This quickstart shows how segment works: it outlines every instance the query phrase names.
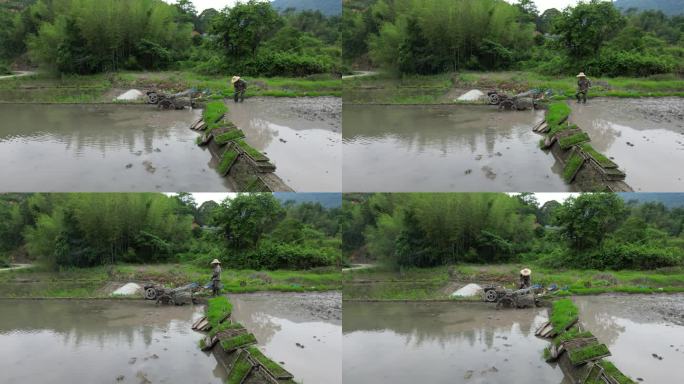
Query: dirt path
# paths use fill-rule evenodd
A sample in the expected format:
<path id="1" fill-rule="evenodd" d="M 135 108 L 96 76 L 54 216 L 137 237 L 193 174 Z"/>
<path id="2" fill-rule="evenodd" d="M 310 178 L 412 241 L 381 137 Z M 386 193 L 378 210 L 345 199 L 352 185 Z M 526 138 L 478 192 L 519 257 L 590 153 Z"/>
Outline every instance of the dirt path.
<path id="1" fill-rule="evenodd" d="M 31 264 L 13 264 L 13 266 L 8 268 L 0 268 L 0 272 L 15 270 L 24 269 L 33 267 L 33 265 Z"/>
<path id="2" fill-rule="evenodd" d="M 371 76 L 376 74 L 379 72 L 373 71 L 354 71 L 354 73 L 355 74 L 351 75 L 342 76 L 342 79 L 349 79 L 363 77 Z"/>
<path id="3" fill-rule="evenodd" d="M 352 264 L 352 266 L 347 268 L 343 268 L 342 270 L 343 272 L 347 271 L 356 270 L 370 269 L 375 267 L 378 265 L 376 264 L 368 264 L 361 263 L 357 264 Z"/>
<path id="4" fill-rule="evenodd" d="M 37 73 L 33 71 L 15 71 L 13 75 L 0 76 L 0 80 L 7 79 L 15 78 L 33 75 Z"/>

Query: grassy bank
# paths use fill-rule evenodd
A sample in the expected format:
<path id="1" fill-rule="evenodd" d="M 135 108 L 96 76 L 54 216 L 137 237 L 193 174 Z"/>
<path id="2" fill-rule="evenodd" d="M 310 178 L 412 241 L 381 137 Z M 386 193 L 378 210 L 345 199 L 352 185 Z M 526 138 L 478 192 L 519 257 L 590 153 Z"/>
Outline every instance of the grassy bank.
<path id="1" fill-rule="evenodd" d="M 165 72 L 124 72 L 83 76 L 76 75 L 56 77 L 46 74 L 41 74 L 0 81 L 0 102 L 79 103 L 111 103 L 118 94 L 132 88 L 143 90 L 155 89 L 170 93 L 178 92 L 191 88 L 209 92 L 212 99 L 232 98 L 233 91 L 229 76 L 203 76 L 191 72 L 167 71 Z M 341 80 L 330 75 L 321 75 L 304 78 L 246 78 L 248 85 L 246 97 L 266 96 L 271 97 L 294 97 L 341 96 Z"/>
<path id="2" fill-rule="evenodd" d="M 526 265 L 503 264 L 499 265 L 461 265 L 430 268 L 412 268 L 396 271 L 382 267 L 348 271 L 343 274 L 343 289 L 344 299 L 369 300 L 448 300 L 452 292 L 468 283 L 501 285 L 510 288 L 516 288 L 519 270 L 526 266 L 533 270 L 532 278 L 533 284 L 540 284 L 546 287 L 554 283 L 562 288 L 561 296 L 609 293 L 631 293 L 640 294 L 684 292 L 684 268 L 650 271 L 639 271 L 555 270 Z M 476 298 L 468 300 L 480 300 Z"/>
<path id="3" fill-rule="evenodd" d="M 478 89 L 484 92 L 491 90 L 498 90 L 513 94 L 533 89 L 552 90 L 554 99 L 564 100 L 574 98 L 577 79 L 573 77 L 556 77 L 540 75 L 532 72 L 512 71 L 503 72 L 463 72 L 424 76 L 412 75 L 399 79 L 386 74 L 377 74 L 372 76 L 344 79 L 343 84 L 345 102 L 354 103 L 405 104 L 451 104 L 461 94 L 471 89 Z M 672 74 L 638 78 L 619 77 L 615 78 L 594 78 L 590 76 L 593 86 L 589 92 L 589 97 L 622 97 L 627 98 L 675 96 L 684 97 L 684 78 Z"/>
<path id="4" fill-rule="evenodd" d="M 122 283 L 133 281 L 140 282 L 154 282 L 170 287 L 180 286 L 192 282 L 197 282 L 203 285 L 210 281 L 211 269 L 182 264 L 124 265 L 105 267 L 74 269 L 57 272 L 48 271 L 38 267 L 0 273 L 0 297 L 88 298 L 105 298 Z M 337 290 L 341 289 L 341 276 L 339 271 L 332 269 L 311 271 L 284 271 L 223 270 L 222 277 L 225 292 L 236 293 L 245 293 L 263 291 L 296 292 Z"/>

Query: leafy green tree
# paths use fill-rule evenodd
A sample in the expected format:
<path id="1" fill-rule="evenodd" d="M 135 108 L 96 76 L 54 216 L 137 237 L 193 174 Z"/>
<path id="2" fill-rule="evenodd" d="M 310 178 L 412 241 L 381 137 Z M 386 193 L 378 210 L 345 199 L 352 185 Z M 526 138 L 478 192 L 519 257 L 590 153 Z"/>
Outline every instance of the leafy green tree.
<path id="1" fill-rule="evenodd" d="M 256 194 L 239 194 L 236 198 L 224 200 L 214 212 L 214 221 L 221 229 L 222 234 L 227 246 L 234 250 L 242 250 L 255 248 L 264 234 L 272 230 L 284 216 L 285 212 L 276 198 L 271 193 L 260 193 Z"/>
<path id="2" fill-rule="evenodd" d="M 282 22 L 281 18 L 268 2 L 250 0 L 245 3 L 239 2 L 232 8 L 226 8 L 212 20 L 211 33 L 217 36 L 217 43 L 228 58 L 238 58 L 255 55 L 258 47 L 274 34 L 279 28 Z"/>

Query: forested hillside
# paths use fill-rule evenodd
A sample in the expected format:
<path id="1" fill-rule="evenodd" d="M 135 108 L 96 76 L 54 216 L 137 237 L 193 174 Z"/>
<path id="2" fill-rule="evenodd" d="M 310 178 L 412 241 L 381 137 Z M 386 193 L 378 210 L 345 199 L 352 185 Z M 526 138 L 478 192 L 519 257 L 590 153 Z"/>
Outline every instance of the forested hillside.
<path id="1" fill-rule="evenodd" d="M 633 8 L 640 10 L 656 10 L 661 11 L 665 14 L 670 16 L 681 15 L 684 11 L 684 0 L 615 0 L 614 4 L 618 8 L 624 11 Z"/>
<path id="2" fill-rule="evenodd" d="M 282 11 L 291 8 L 299 10 L 309 10 L 320 11 L 322 14 L 330 16 L 339 16 L 342 11 L 342 6 L 340 0 L 273 0 L 272 4 L 275 9 Z"/>

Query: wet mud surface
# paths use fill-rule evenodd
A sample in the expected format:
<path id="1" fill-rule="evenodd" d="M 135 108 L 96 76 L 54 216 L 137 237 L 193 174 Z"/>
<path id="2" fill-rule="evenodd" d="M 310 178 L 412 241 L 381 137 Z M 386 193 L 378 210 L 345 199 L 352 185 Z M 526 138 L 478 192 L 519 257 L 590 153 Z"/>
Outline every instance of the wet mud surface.
<path id="1" fill-rule="evenodd" d="M 626 182 L 636 191 L 652 191 L 671 192 L 684 190 L 684 168 L 680 166 L 684 161 L 684 98 L 672 98 L 615 99 L 599 98 L 590 100 L 586 105 L 573 102 L 569 104 L 572 109 L 571 120 L 589 134 L 593 147 L 615 161 L 627 175 Z"/>
<path id="2" fill-rule="evenodd" d="M 675 295 L 606 295 L 577 297 L 573 298 L 579 309 L 581 322 L 602 342 L 607 345 L 612 354 L 609 360 L 615 363 L 618 368 L 634 379 L 641 378 L 643 383 L 670 383 L 675 378 L 684 377 L 684 303 L 684 294 Z"/>
<path id="3" fill-rule="evenodd" d="M 297 191 L 339 192 L 341 188 L 341 121 L 342 99 L 334 97 L 316 97 L 314 98 L 251 98 L 242 103 L 226 102 L 229 109 L 229 119 L 245 132 L 247 142 L 267 155 L 277 167 L 276 174 L 282 178 L 286 184 Z"/>
<path id="4" fill-rule="evenodd" d="M 345 383 L 502 383 L 562 383 L 564 379 L 560 368 L 542 361 L 542 351 L 549 343 L 534 336 L 536 327 L 547 320 L 546 309 L 506 310 L 495 311 L 494 305 L 482 303 L 459 304 L 455 303 L 390 303 L 344 302 L 344 331 L 343 374 Z"/>
<path id="5" fill-rule="evenodd" d="M 91 191 L 174 191 L 185 190 L 224 191 L 233 189 L 229 181 L 216 174 L 214 161 L 208 151 L 194 144 L 198 134 L 188 129 L 189 125 L 200 116 L 201 110 L 160 111 L 150 106 L 95 105 L 58 105 L 0 104 L 0 114 L 3 118 L 0 131 L 0 192 Z"/>
<path id="6" fill-rule="evenodd" d="M 543 118 L 543 111 L 499 112 L 494 106 L 405 106 L 347 105 L 343 113 L 343 187 L 345 191 L 365 192 L 378 191 L 511 191 L 525 190 L 546 191 L 566 191 L 570 188 L 561 180 L 562 167 L 552 156 L 539 149 L 540 136 L 532 132 L 532 126 Z"/>
<path id="7" fill-rule="evenodd" d="M 268 356 L 293 374 L 297 382 L 310 383 L 325 383 L 338 384 L 342 382 L 341 372 L 342 340 L 342 298 L 339 292 L 319 293 L 264 293 L 229 295 L 233 308 L 232 318 L 243 325 L 256 336 L 261 350 Z"/>
<path id="8" fill-rule="evenodd" d="M 212 355 L 201 352 L 196 346 L 202 335 L 190 329 L 193 322 L 204 314 L 203 306 L 156 306 L 151 302 L 136 301 L 36 300 L 0 300 L 0 370 L 3 384 L 40 383 L 136 383 L 170 383 L 174 384 L 199 383 L 223 383 L 226 379 L 224 369 L 219 366 Z"/>

